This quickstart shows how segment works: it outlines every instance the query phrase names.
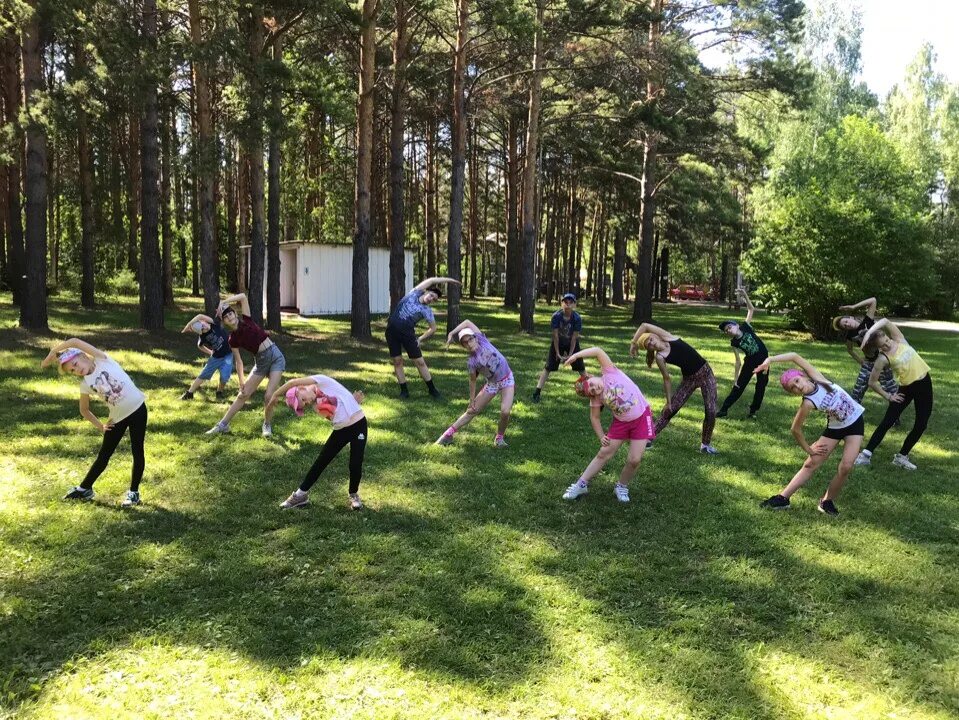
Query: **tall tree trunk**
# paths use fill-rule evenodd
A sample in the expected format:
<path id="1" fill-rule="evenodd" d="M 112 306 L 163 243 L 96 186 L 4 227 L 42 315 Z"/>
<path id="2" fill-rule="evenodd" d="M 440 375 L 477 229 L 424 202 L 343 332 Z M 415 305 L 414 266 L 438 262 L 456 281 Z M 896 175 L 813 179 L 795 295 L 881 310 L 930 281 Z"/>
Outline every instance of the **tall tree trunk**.
<path id="1" fill-rule="evenodd" d="M 636 324 L 652 320 L 652 299 L 651 276 L 657 176 L 658 137 L 655 132 L 648 131 L 645 138 L 642 177 L 642 200 L 637 269 L 637 283 L 632 320 Z M 652 17 L 649 30 L 648 51 L 651 59 L 658 55 L 662 13 L 665 0 L 652 0 Z M 656 72 L 651 72 L 647 84 L 647 97 L 655 103 L 660 91 L 660 86 Z"/>
<path id="2" fill-rule="evenodd" d="M 394 12 L 396 20 L 393 47 L 393 89 L 391 103 L 390 142 L 390 268 L 390 306 L 392 311 L 405 293 L 406 282 L 404 245 L 405 241 L 404 170 L 405 129 L 407 94 L 407 78 L 409 38 L 406 0 L 396 0 Z"/>
<path id="3" fill-rule="evenodd" d="M 172 109 L 172 91 L 167 81 L 164 88 L 164 109 L 160 132 L 161 159 L 160 206 L 160 220 L 162 239 L 162 254 L 161 259 L 163 278 L 163 296 L 164 306 L 170 308 L 174 307 L 173 274 L 173 238 L 171 216 L 171 137 L 170 128 L 174 120 Z"/>
<path id="4" fill-rule="evenodd" d="M 523 184 L 523 204 L 522 277 L 520 289 L 520 322 L 522 330 L 528 333 L 534 333 L 534 314 L 536 294 L 535 281 L 536 233 L 536 186 L 542 77 L 542 43 L 545 0 L 537 0 L 537 20 L 534 42 L 531 83 L 528 110 L 528 117 Z"/>
<path id="5" fill-rule="evenodd" d="M 201 265 L 201 275 L 206 312 L 212 314 L 219 303 L 219 272 L 214 239 L 214 216 L 215 210 L 214 181 L 217 165 L 216 137 L 214 137 L 208 60 L 203 56 L 206 51 L 201 22 L 199 0 L 188 0 L 190 35 L 195 55 L 192 62 L 193 78 L 197 117 L 198 187 L 199 211 L 199 245 Z"/>
<path id="6" fill-rule="evenodd" d="M 37 0 L 28 2 L 33 11 L 23 27 L 22 42 L 22 61 L 24 96 L 26 148 L 26 168 L 25 191 L 26 200 L 25 225 L 25 264 L 26 278 L 24 282 L 19 323 L 21 327 L 36 330 L 46 330 L 48 325 L 46 289 L 47 261 L 47 138 L 37 106 L 44 88 L 42 68 L 42 43 Z"/>
<path id="7" fill-rule="evenodd" d="M 278 79 L 274 78 L 271 90 L 270 134 L 268 152 L 269 157 L 268 174 L 268 203 L 267 276 L 266 294 L 267 306 L 267 327 L 272 331 L 281 331 L 280 294 L 280 174 L 281 153 L 280 140 L 282 129 L 281 91 Z M 279 66 L 282 62 L 282 35 L 275 35 L 272 45 L 272 57 L 275 65 Z"/>
<path id="8" fill-rule="evenodd" d="M 121 169 L 121 158 L 123 154 L 123 140 L 124 124 L 121 115 L 111 129 L 111 141 L 112 145 L 110 177 L 111 191 L 111 215 L 113 258 L 112 269 L 118 270 L 125 265 L 125 236 L 122 195 L 123 191 L 123 179 Z"/>
<path id="9" fill-rule="evenodd" d="M 470 299 L 475 299 L 477 292 L 477 248 L 479 241 L 479 213 L 478 209 L 479 193 L 478 131 L 477 124 L 475 120 L 473 126 L 470 159 L 469 166 L 470 184 L 469 202 L 470 208 L 469 233 L 470 243 L 469 295 Z"/>
<path id="10" fill-rule="evenodd" d="M 237 230 L 238 211 L 237 192 L 237 176 L 238 168 L 236 160 L 236 153 L 231 141 L 227 146 L 225 176 L 226 198 L 227 246 L 227 267 L 226 272 L 227 286 L 230 293 L 239 293 L 238 276 L 238 253 Z"/>
<path id="11" fill-rule="evenodd" d="M 250 214 L 249 210 L 250 202 L 249 179 L 249 156 L 242 150 L 242 145 L 238 143 L 237 168 L 238 240 L 240 246 L 249 245 L 250 235 Z M 248 288 L 249 277 L 248 252 L 242 252 L 238 259 L 238 267 L 243 269 L 238 271 L 238 289 L 242 292 L 246 292 Z"/>
<path id="12" fill-rule="evenodd" d="M 22 130 L 19 121 L 19 115 L 22 104 L 22 84 L 20 66 L 20 49 L 17 37 L 12 33 L 3 38 L 3 54 L 4 76 L 3 89 L 5 113 L 4 122 L 13 128 L 15 141 L 10 164 L 7 167 L 7 183 L 3 190 L 6 194 L 8 245 L 7 281 L 12 291 L 14 305 L 22 304 L 25 269 L 25 256 L 23 230 L 23 221 L 22 168 L 24 159 Z"/>
<path id="13" fill-rule="evenodd" d="M 370 336 L 369 273 L 369 247 L 371 236 L 371 196 L 375 76 L 376 22 L 380 0 L 361 0 L 360 69 L 357 107 L 357 151 L 352 276 L 351 337 L 367 340 Z"/>
<path id="14" fill-rule="evenodd" d="M 81 218 L 81 283 L 80 302 L 84 308 L 93 308 L 95 304 L 95 257 L 96 251 L 93 209 L 93 173 L 87 114 L 81 99 L 77 104 L 78 168 L 80 192 Z M 86 50 L 82 42 L 77 42 L 74 49 L 75 53 L 74 65 L 78 78 L 85 78 L 87 63 Z"/>
<path id="15" fill-rule="evenodd" d="M 164 320 L 162 279 L 159 246 L 159 163 L 158 140 L 158 90 L 156 82 L 151 79 L 147 82 L 143 97 L 143 113 L 141 123 L 141 171 L 142 179 L 141 202 L 141 237 L 139 282 L 140 294 L 140 322 L 143 329 L 152 331 L 162 329 Z M 156 0 L 144 0 L 142 8 L 142 34 L 145 46 L 144 60 L 148 65 L 153 63 L 157 47 L 157 9 Z"/>
<path id="16" fill-rule="evenodd" d="M 177 158 L 172 167 L 174 218 L 177 232 L 179 267 L 177 272 L 182 281 L 186 281 L 188 274 L 188 262 L 186 246 L 186 238 L 183 229 L 186 223 L 184 207 L 184 164 L 180 159 L 180 137 L 177 126 L 177 113 L 174 105 L 169 129 L 173 156 Z"/>
<path id="17" fill-rule="evenodd" d="M 265 252 L 264 223 L 264 171 L 262 112 L 264 94 L 260 68 L 262 47 L 264 42 L 262 21 L 263 15 L 262 6 L 258 2 L 242 12 L 245 18 L 247 37 L 248 84 L 250 91 L 248 102 L 249 128 L 246 139 L 249 164 L 250 211 L 251 217 L 249 276 L 247 293 L 253 320 L 259 324 L 263 322 L 263 291 Z"/>
<path id="18" fill-rule="evenodd" d="M 519 290 L 521 279 L 523 253 L 518 233 L 517 222 L 517 204 L 518 165 L 517 150 L 518 138 L 517 121 L 511 113 L 508 119 L 505 138 L 506 142 L 506 155 L 505 184 L 506 246 L 505 250 L 506 262 L 506 278 L 504 290 L 504 305 L 509 308 L 517 308 L 519 301 Z"/>
<path id="19" fill-rule="evenodd" d="M 624 304 L 624 275 L 626 260 L 626 245 L 625 228 L 621 225 L 616 228 L 614 239 L 614 244 L 612 302 L 615 306 Z"/>
<path id="20" fill-rule="evenodd" d="M 427 123 L 425 162 L 426 166 L 425 179 L 425 205 L 424 209 L 425 227 L 425 235 L 427 247 L 426 270 L 426 276 L 437 276 L 436 229 L 435 196 L 437 192 L 436 183 L 436 121 L 432 116 Z"/>
<path id="21" fill-rule="evenodd" d="M 461 280 L 461 254 L 464 207 L 467 123 L 466 114 L 465 78 L 469 37 L 469 0 L 457 0 L 457 35 L 454 58 L 452 122 L 452 157 L 449 222 L 447 244 L 447 254 L 448 276 L 456 280 Z M 447 331 L 451 331 L 460 321 L 460 311 L 461 285 L 452 282 L 448 287 Z"/>
<path id="22" fill-rule="evenodd" d="M 140 174 L 140 129 L 136 110 L 131 110 L 129 117 L 129 128 L 127 147 L 128 165 L 127 182 L 127 268 L 134 273 L 138 273 L 139 267 L 137 252 L 137 238 L 140 221 L 139 214 L 141 181 Z"/>

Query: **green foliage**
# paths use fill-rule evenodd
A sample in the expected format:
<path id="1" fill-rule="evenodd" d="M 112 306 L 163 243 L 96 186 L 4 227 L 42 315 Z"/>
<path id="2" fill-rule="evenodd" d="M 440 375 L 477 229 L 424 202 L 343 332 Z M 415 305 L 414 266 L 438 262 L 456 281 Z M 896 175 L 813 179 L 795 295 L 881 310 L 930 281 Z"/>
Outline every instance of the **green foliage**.
<path id="1" fill-rule="evenodd" d="M 934 290 L 927 224 L 922 208 L 921 194 L 897 149 L 876 125 L 857 116 L 847 116 L 838 127 L 825 133 L 805 156 L 797 153 L 784 168 L 776 168 L 769 184 L 755 195 L 756 238 L 745 257 L 745 269 L 757 284 L 757 294 L 778 307 L 788 308 L 796 318 L 819 334 L 826 333 L 837 306 L 877 293 L 886 306 L 916 309 Z"/>
<path id="2" fill-rule="evenodd" d="M 107 290 L 110 294 L 122 296 L 137 296 L 139 292 L 139 285 L 135 273 L 127 269 L 122 269 L 115 272 L 106 282 Z"/>

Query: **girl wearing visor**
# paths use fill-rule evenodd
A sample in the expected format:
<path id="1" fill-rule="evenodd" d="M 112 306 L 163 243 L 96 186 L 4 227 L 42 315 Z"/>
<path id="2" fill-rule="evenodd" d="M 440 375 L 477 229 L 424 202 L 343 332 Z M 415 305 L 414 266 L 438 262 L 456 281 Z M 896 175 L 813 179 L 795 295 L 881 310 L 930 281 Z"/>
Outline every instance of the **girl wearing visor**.
<path id="1" fill-rule="evenodd" d="M 456 339 L 469 354 L 468 364 L 469 378 L 469 404 L 467 410 L 435 441 L 439 446 L 452 444 L 455 433 L 470 423 L 492 400 L 497 394 L 501 394 L 501 402 L 499 422 L 494 442 L 494 447 L 508 447 L 503 435 L 509 421 L 515 390 L 513 374 L 506 359 L 490 342 L 474 323 L 466 319 L 448 334 L 447 346 Z M 487 379 L 481 391 L 477 394 L 476 379 L 481 374 Z"/>
<path id="2" fill-rule="evenodd" d="M 145 467 L 144 445 L 148 415 L 145 397 L 122 368 L 104 352 L 81 340 L 74 338 L 56 344 L 40 364 L 42 369 L 57 361 L 60 371 L 80 378 L 80 414 L 104 434 L 101 447 L 95 460 L 80 485 L 73 488 L 64 496 L 66 500 L 88 501 L 94 498 L 93 485 L 105 469 L 125 433 L 129 428 L 133 461 L 130 488 L 122 502 L 122 507 L 131 507 L 140 504 L 139 487 Z M 109 406 L 109 417 L 105 423 L 90 410 L 90 394 L 96 395 Z"/>
<path id="3" fill-rule="evenodd" d="M 336 380 L 324 375 L 316 375 L 291 380 L 282 385 L 273 395 L 268 404 L 268 409 L 271 415 L 280 398 L 284 398 L 288 406 L 300 417 L 311 408 L 319 415 L 331 421 L 333 429 L 324 446 L 299 487 L 279 507 L 286 509 L 304 507 L 309 504 L 309 492 L 321 474 L 345 446 L 350 446 L 348 502 L 351 509 L 357 510 L 363 507 L 358 491 L 361 480 L 368 433 L 368 425 L 366 417 L 360 405 L 365 397 L 361 391 L 351 392 Z"/>
<path id="4" fill-rule="evenodd" d="M 755 369 L 755 373 L 768 372 L 770 363 L 785 362 L 792 363 L 800 369 L 787 369 L 780 377 L 781 386 L 789 393 L 802 398 L 791 428 L 792 435 L 808 456 L 801 468 L 783 490 L 762 503 L 762 507 L 774 510 L 783 510 L 790 508 L 790 497 L 811 478 L 818 468 L 823 465 L 839 443 L 843 442 L 843 453 L 836 473 L 818 504 L 818 510 L 833 517 L 839 514 L 834 502 L 851 472 L 863 441 L 864 431 L 864 408 L 843 389 L 830 381 L 800 355 L 791 352 L 767 358 Z M 812 410 L 818 410 L 827 415 L 827 425 L 820 438 L 813 445 L 808 444 L 803 431 L 804 423 Z"/>

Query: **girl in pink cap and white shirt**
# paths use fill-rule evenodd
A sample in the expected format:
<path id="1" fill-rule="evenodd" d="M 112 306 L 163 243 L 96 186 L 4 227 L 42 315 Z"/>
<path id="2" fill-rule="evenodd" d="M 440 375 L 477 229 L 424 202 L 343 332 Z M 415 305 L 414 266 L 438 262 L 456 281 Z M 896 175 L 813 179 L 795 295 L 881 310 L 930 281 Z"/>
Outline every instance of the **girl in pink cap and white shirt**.
<path id="1" fill-rule="evenodd" d="M 787 369 L 779 379 L 786 392 L 803 397 L 791 427 L 792 435 L 808 456 L 803 465 L 784 489 L 761 504 L 765 509 L 784 510 L 790 507 L 790 497 L 811 478 L 816 471 L 827 459 L 841 440 L 844 444 L 842 458 L 836 473 L 818 504 L 818 510 L 833 517 L 839 514 L 834 502 L 851 472 L 863 441 L 864 431 L 864 408 L 843 389 L 830 381 L 810 363 L 796 353 L 791 352 L 767 358 L 755 369 L 755 373 L 768 372 L 770 363 L 789 362 L 801 369 Z M 820 438 L 810 446 L 804 437 L 803 425 L 813 409 L 823 412 L 827 417 L 827 425 Z"/>
<path id="2" fill-rule="evenodd" d="M 350 446 L 349 473 L 349 506 L 356 511 L 364 506 L 357 491 L 361 480 L 368 433 L 367 420 L 360 404 L 365 397 L 361 391 L 352 392 L 334 379 L 324 375 L 316 375 L 291 380 L 279 387 L 270 400 L 268 409 L 270 413 L 282 397 L 298 417 L 302 417 L 307 409 L 311 408 L 319 415 L 331 421 L 333 430 L 300 486 L 280 506 L 285 509 L 304 507 L 309 504 L 309 491 L 323 471 L 344 447 Z"/>
<path id="3" fill-rule="evenodd" d="M 625 441 L 629 441 L 628 457 L 614 490 L 617 500 L 624 503 L 629 503 L 628 485 L 636 473 L 648 443 L 655 438 L 654 424 L 649 404 L 636 384 L 612 363 L 608 355 L 600 347 L 591 347 L 573 354 L 566 359 L 565 365 L 569 366 L 581 358 L 596 358 L 601 366 L 601 376 L 581 376 L 575 383 L 576 392 L 581 396 L 590 398 L 590 421 L 601 445 L 600 450 L 584 471 L 578 481 L 569 486 L 563 496 L 566 500 L 573 500 L 587 493 L 589 483 L 603 468 Z M 601 408 L 605 405 L 610 409 L 614 417 L 608 431 L 604 432 L 600 419 Z"/>

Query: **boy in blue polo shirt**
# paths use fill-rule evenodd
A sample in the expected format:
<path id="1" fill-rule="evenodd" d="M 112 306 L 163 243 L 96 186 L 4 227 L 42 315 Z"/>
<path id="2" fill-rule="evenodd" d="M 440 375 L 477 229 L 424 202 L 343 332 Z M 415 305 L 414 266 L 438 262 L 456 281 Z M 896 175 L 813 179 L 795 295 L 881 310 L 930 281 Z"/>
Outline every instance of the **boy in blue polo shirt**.
<path id="1" fill-rule="evenodd" d="M 215 320 L 200 314 L 187 323 L 182 332 L 193 332 L 198 335 L 197 347 L 203 353 L 209 356 L 203 369 L 187 391 L 180 396 L 180 400 L 192 400 L 197 389 L 219 371 L 220 381 L 216 393 L 216 399 L 221 400 L 225 398 L 225 387 L 233 373 L 234 365 L 233 353 L 229 343 L 229 333 L 221 324 L 219 319 Z M 240 387 L 244 384 L 242 368 L 238 368 Z"/>
<path id="2" fill-rule="evenodd" d="M 562 308 L 554 313 L 551 319 L 552 338 L 545 365 L 532 396 L 532 402 L 539 403 L 541 392 L 551 372 L 558 370 L 560 364 L 564 362 L 568 356 L 580 350 L 579 343 L 579 338 L 582 331 L 582 317 L 575 311 L 577 299 L 573 293 L 566 293 L 562 298 L 561 304 Z M 572 368 L 581 374 L 585 373 L 585 365 L 582 359 L 578 359 L 572 364 Z"/>

